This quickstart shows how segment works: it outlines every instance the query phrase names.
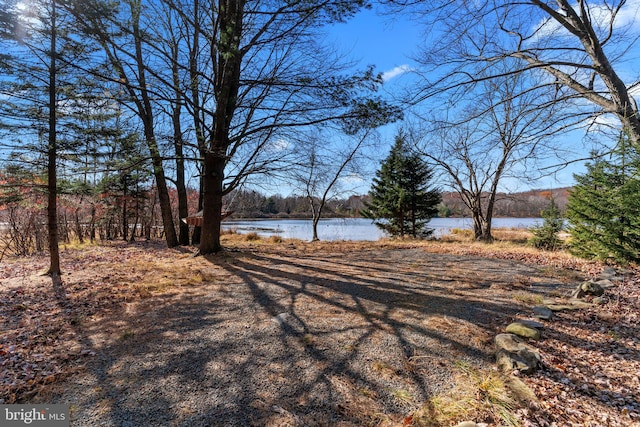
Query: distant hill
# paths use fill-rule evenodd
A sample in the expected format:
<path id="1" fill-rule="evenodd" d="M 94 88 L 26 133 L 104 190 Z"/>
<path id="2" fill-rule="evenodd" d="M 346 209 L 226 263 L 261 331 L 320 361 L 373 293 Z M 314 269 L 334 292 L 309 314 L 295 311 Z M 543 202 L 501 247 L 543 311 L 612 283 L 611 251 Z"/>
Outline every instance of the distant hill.
<path id="1" fill-rule="evenodd" d="M 227 201 L 227 208 L 234 211 L 234 218 L 311 218 L 309 204 L 306 198 L 298 196 L 285 197 L 278 195 L 266 196 L 255 191 L 239 191 L 231 194 Z M 566 208 L 570 186 L 565 188 L 533 190 L 510 194 L 498 193 L 493 217 L 539 217 L 542 210 L 548 205 L 552 196 L 562 211 Z M 346 199 L 337 199 L 331 200 L 327 203 L 323 217 L 359 217 L 361 211 L 369 200 L 369 195 L 353 195 Z M 457 192 L 444 192 L 442 201 L 441 216 L 471 216 Z"/>
<path id="2" fill-rule="evenodd" d="M 560 210 L 564 211 L 567 205 L 569 192 L 572 187 L 566 187 L 562 188 L 554 189 L 531 190 L 523 192 L 507 194 L 498 192 L 494 210 L 494 217 L 539 217 L 542 210 L 549 205 L 551 197 L 553 197 Z M 442 204 L 450 210 L 450 216 L 469 216 L 468 210 L 462 201 L 459 194 L 455 192 L 444 192 Z"/>

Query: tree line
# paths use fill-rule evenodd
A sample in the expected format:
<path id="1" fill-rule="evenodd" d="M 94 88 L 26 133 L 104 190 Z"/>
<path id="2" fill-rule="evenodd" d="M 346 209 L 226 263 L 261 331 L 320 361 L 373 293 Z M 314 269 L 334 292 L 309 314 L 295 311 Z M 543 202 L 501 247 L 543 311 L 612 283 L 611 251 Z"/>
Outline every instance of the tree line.
<path id="1" fill-rule="evenodd" d="M 299 195 L 283 196 L 279 194 L 267 195 L 255 190 L 238 190 L 230 195 L 225 203 L 233 213 L 233 218 L 311 218 L 312 214 L 306 198 Z M 552 198 L 563 213 L 566 209 L 569 195 L 571 188 L 567 188 L 531 190 L 513 193 L 498 192 L 493 214 L 498 217 L 533 218 L 540 217 L 542 211 L 548 207 Z M 339 217 L 362 218 L 362 212 L 371 201 L 371 196 L 367 194 L 358 194 L 343 198 L 333 198 L 327 202 L 327 209 L 324 213 L 324 217 Z M 437 217 L 470 217 L 470 212 L 457 192 L 441 191 L 442 200 L 438 205 Z"/>

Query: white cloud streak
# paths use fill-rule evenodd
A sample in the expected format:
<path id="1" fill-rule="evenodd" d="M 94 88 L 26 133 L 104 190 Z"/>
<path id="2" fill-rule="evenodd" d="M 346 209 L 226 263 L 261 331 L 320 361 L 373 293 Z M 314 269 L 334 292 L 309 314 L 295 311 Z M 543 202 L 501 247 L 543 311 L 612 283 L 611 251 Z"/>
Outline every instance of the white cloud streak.
<path id="1" fill-rule="evenodd" d="M 408 72 L 413 71 L 413 70 L 409 65 L 405 64 L 396 67 L 390 70 L 386 71 L 382 73 L 382 78 L 383 82 L 387 82 L 392 79 Z"/>

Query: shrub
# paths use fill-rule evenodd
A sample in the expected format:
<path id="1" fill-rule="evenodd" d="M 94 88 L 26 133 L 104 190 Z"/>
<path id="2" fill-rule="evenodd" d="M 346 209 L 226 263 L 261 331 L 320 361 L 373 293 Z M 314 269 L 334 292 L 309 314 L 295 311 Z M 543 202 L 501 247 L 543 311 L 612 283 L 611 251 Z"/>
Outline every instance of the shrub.
<path id="1" fill-rule="evenodd" d="M 564 229 L 564 220 L 553 198 L 552 198 L 549 205 L 541 212 L 541 216 L 544 220 L 542 225 L 531 229 L 533 236 L 530 240 L 530 244 L 538 249 L 551 250 L 551 251 L 559 249 L 562 244 L 559 234 Z"/>

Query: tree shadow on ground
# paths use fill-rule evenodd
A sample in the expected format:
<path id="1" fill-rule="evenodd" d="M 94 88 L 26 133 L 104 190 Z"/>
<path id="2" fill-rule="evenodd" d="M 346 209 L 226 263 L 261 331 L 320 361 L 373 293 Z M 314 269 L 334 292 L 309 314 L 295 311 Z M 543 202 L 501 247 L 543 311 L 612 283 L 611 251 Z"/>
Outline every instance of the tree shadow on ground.
<path id="1" fill-rule="evenodd" d="M 493 361 L 491 341 L 498 327 L 523 312 L 507 291 L 482 291 L 482 286 L 465 286 L 487 282 L 487 277 L 500 278 L 506 288 L 510 279 L 503 262 L 428 254 L 413 250 L 386 250 L 377 252 L 343 254 L 338 262 L 334 257 L 298 256 L 245 252 L 203 258 L 203 282 L 149 298 L 133 308 L 120 311 L 86 326 L 83 331 L 97 356 L 79 382 L 58 399 L 73 405 L 75 419 L 81 425 L 179 425 L 183 426 L 238 425 L 358 425 L 400 420 L 426 403 L 430 397 L 448 387 L 456 361 L 485 366 Z M 534 269 L 518 265 L 520 275 L 534 273 Z"/>

